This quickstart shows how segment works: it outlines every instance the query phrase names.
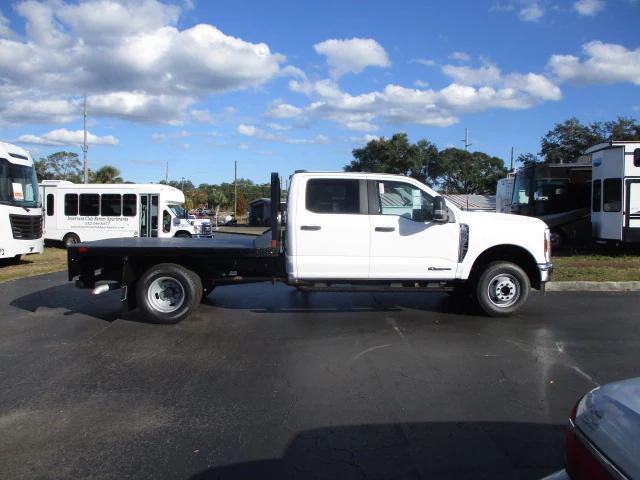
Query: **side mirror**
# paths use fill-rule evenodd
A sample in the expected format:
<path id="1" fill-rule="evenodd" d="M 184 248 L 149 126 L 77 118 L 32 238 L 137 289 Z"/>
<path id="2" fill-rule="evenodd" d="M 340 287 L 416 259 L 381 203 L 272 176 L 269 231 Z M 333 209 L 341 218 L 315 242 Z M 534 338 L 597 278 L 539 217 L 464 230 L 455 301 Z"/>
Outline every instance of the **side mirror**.
<path id="1" fill-rule="evenodd" d="M 439 195 L 434 198 L 432 220 L 437 223 L 444 223 L 448 222 L 448 210 L 445 201 L 443 197 Z"/>

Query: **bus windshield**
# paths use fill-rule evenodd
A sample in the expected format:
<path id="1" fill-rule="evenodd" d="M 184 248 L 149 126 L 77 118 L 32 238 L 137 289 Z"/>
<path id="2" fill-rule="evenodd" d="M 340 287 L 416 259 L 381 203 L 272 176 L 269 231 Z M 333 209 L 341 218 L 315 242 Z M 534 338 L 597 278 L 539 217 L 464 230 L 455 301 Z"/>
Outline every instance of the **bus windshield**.
<path id="1" fill-rule="evenodd" d="M 0 204 L 10 205 L 22 207 L 39 207 L 39 202 L 38 187 L 35 169 L 33 166 L 18 165 L 10 162 L 6 159 L 0 157 Z"/>
<path id="2" fill-rule="evenodd" d="M 518 172 L 515 178 L 512 196 L 512 205 L 528 205 L 531 194 L 533 171 L 531 168 L 527 168 Z"/>
<path id="3" fill-rule="evenodd" d="M 187 213 L 185 209 L 181 206 L 177 204 L 169 204 L 168 206 L 176 217 L 177 218 L 187 218 Z"/>

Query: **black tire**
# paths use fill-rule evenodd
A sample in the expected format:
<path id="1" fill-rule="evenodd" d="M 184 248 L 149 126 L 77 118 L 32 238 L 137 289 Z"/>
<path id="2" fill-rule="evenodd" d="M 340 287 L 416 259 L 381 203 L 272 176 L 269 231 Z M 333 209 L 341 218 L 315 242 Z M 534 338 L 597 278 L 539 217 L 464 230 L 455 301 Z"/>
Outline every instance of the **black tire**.
<path id="1" fill-rule="evenodd" d="M 74 233 L 69 233 L 64 236 L 63 241 L 65 248 L 77 243 L 80 243 L 80 239 L 78 235 Z"/>
<path id="2" fill-rule="evenodd" d="M 202 282 L 199 275 L 179 265 L 170 263 L 164 263 L 149 268 L 142 276 L 138 282 L 136 288 L 137 304 L 147 319 L 155 323 L 169 324 L 178 323 L 191 314 L 200 302 L 203 294 Z"/>
<path id="3" fill-rule="evenodd" d="M 508 316 L 513 314 L 523 306 L 527 299 L 530 291 L 530 284 L 528 276 L 518 265 L 508 262 L 493 262 L 488 265 L 480 275 L 475 285 L 475 296 L 478 305 L 485 314 L 493 317 Z"/>
<path id="4" fill-rule="evenodd" d="M 191 238 L 191 236 L 189 233 L 185 232 L 179 232 L 175 234 L 175 238 Z"/>
<path id="5" fill-rule="evenodd" d="M 550 241 L 552 250 L 559 250 L 565 247 L 567 243 L 566 235 L 561 231 L 557 230 L 552 230 L 550 233 Z"/>

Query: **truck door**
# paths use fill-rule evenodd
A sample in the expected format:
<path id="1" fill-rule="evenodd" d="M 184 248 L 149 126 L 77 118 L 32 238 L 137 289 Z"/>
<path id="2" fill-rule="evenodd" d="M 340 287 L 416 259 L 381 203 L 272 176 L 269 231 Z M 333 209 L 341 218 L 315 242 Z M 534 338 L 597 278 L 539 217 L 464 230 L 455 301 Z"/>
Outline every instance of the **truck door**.
<path id="1" fill-rule="evenodd" d="M 299 278 L 306 279 L 320 278 L 325 279 L 367 279 L 369 271 L 369 223 L 367 214 L 366 187 L 365 179 L 327 178 L 309 178 L 303 187 L 304 194 L 298 196 L 296 220 L 292 225 L 295 229 L 297 274 Z"/>
<path id="2" fill-rule="evenodd" d="M 626 198 L 625 213 L 626 211 L 625 231 L 624 240 L 628 242 L 640 242 L 640 179 L 626 179 Z"/>
<path id="3" fill-rule="evenodd" d="M 155 194 L 140 194 L 140 215 L 139 219 L 140 223 L 140 237 L 158 237 L 158 215 L 159 195 Z"/>
<path id="4" fill-rule="evenodd" d="M 369 211 L 371 243 L 370 279 L 453 279 L 456 273 L 459 242 L 459 227 L 457 222 L 437 223 L 431 221 L 433 201 L 432 195 L 409 182 L 382 180 L 369 180 Z"/>

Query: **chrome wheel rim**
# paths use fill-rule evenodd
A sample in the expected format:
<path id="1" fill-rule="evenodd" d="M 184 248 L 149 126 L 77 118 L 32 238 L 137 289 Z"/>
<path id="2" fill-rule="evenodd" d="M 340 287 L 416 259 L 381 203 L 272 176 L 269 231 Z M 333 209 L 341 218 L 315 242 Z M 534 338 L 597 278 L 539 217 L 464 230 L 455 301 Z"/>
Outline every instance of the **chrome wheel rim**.
<path id="1" fill-rule="evenodd" d="M 178 310 L 183 304 L 185 300 L 185 292 L 180 282 L 171 277 L 159 277 L 152 282 L 148 289 L 148 301 L 151 307 L 160 312 L 165 313 L 172 313 Z"/>
<path id="2" fill-rule="evenodd" d="M 514 275 L 502 273 L 495 276 L 491 279 L 488 285 L 488 297 L 492 304 L 501 308 L 506 308 L 515 304 L 521 296 L 521 289 L 519 280 Z"/>

